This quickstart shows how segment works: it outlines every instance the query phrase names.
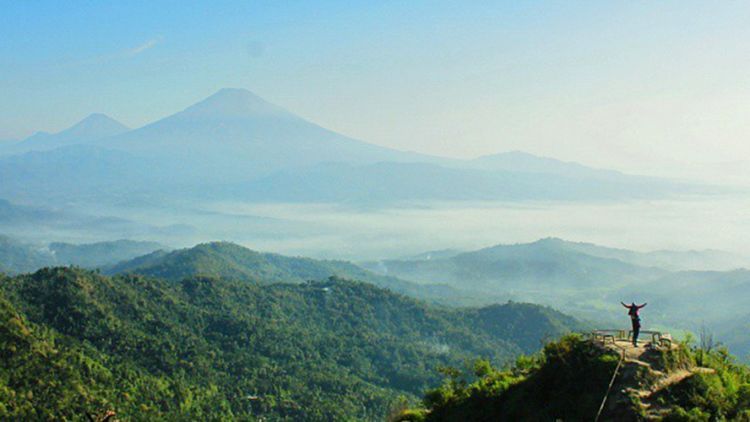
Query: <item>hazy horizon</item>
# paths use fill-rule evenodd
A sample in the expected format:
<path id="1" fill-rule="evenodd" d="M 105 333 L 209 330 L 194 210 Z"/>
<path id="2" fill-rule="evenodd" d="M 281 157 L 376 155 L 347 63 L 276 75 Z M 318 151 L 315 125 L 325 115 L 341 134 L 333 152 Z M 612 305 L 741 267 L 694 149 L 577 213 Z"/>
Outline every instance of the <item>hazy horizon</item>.
<path id="1" fill-rule="evenodd" d="M 742 41 L 749 30 L 745 24 L 750 7 L 739 3 L 704 4 L 697 2 L 651 5 L 643 3 L 569 3 L 501 4 L 481 3 L 458 7 L 447 2 L 385 3 L 364 8 L 355 3 L 319 2 L 294 5 L 230 2 L 186 8 L 141 4 L 117 5 L 37 2 L 8 4 L 4 9 L 0 47 L 5 75 L 0 81 L 0 139 L 25 137 L 39 130 L 54 132 L 66 128 L 91 113 L 102 112 L 134 128 L 176 112 L 226 86 L 246 88 L 322 126 L 377 145 L 447 157 L 466 158 L 514 150 L 628 172 L 748 183 L 750 174 L 722 175 L 726 161 L 741 169 L 750 150 L 742 140 L 747 134 L 749 57 Z"/>

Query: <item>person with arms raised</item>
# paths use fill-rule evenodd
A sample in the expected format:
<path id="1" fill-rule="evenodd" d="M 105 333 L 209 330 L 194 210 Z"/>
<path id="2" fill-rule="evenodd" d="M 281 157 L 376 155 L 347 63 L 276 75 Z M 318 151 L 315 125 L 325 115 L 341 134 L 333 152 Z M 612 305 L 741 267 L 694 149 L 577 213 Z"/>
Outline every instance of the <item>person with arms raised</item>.
<path id="1" fill-rule="evenodd" d="M 634 347 L 638 347 L 637 341 L 641 326 L 639 314 L 639 310 L 647 305 L 647 302 L 641 305 L 637 305 L 633 301 L 630 306 L 622 302 L 621 303 L 623 306 L 629 309 L 628 314 L 631 318 L 633 337 L 632 339 Z"/>

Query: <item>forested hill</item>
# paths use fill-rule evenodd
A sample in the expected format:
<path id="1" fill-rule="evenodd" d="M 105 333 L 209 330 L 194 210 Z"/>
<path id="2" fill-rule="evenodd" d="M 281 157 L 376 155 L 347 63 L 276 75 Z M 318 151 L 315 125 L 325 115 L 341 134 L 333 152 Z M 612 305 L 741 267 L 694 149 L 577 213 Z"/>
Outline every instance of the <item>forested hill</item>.
<path id="1" fill-rule="evenodd" d="M 447 309 L 430 306 L 368 284 L 334 278 L 320 282 L 263 284 L 253 281 L 191 276 L 178 281 L 131 275 L 109 277 L 74 268 L 53 268 L 14 277 L 0 277 L 0 419 L 62 419 L 114 410 L 121 419 L 249 419 L 260 414 L 271 419 L 307 420 L 383 419 L 399 400 L 415 400 L 429 386 L 439 381 L 438 368 L 445 365 L 456 366 L 476 357 L 485 357 L 498 365 L 525 350 L 537 347 L 542 337 L 556 337 L 577 325 L 572 319 L 551 310 L 533 305 L 510 304 L 481 309 Z"/>
<path id="2" fill-rule="evenodd" d="M 212 242 L 200 244 L 191 248 L 177 250 L 169 253 L 157 252 L 117 264 L 105 271 L 110 274 L 131 273 L 153 276 L 171 280 L 178 280 L 188 276 L 203 275 L 235 279 L 252 279 L 263 282 L 298 282 L 326 278 L 335 273 L 363 278 L 382 278 L 345 261 L 324 261 L 298 257 L 291 257 L 270 253 L 257 252 L 230 242 Z"/>
<path id="3" fill-rule="evenodd" d="M 334 276 L 363 281 L 417 298 L 444 303 L 450 301 L 455 304 L 462 299 L 462 294 L 457 290 L 446 285 L 428 284 L 419 284 L 402 280 L 395 277 L 382 275 L 363 269 L 347 261 L 327 260 L 319 260 L 302 257 L 292 257 L 271 253 L 258 252 L 229 242 L 213 242 L 200 244 L 191 248 L 176 250 L 168 253 L 159 251 L 124 262 L 105 269 L 106 274 L 139 274 L 173 280 L 199 275 L 242 280 L 255 280 L 262 283 L 291 282 L 304 282 L 310 280 L 319 280 Z"/>

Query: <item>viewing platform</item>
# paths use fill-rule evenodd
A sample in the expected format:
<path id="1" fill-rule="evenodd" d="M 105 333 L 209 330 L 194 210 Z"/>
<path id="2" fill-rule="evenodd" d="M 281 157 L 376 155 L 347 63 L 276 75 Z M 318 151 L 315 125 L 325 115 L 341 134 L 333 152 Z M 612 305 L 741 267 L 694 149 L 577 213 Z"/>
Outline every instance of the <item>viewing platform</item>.
<path id="1" fill-rule="evenodd" d="M 632 343 L 633 330 L 617 329 L 595 329 L 589 335 L 592 340 L 605 346 L 610 345 L 623 349 L 637 348 Z M 673 348 L 673 338 L 669 333 L 657 331 L 643 330 L 639 334 L 639 338 L 637 342 L 637 347 L 650 348 L 658 348 L 669 349 Z"/>

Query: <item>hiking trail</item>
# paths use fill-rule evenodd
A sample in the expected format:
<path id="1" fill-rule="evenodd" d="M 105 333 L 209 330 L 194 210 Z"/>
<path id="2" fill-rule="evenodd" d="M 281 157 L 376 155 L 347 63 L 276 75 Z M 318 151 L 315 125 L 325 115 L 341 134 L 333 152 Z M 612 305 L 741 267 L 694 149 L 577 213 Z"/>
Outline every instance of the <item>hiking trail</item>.
<path id="1" fill-rule="evenodd" d="M 713 372 L 711 368 L 691 367 L 681 367 L 669 370 L 664 368 L 661 357 L 664 350 L 676 350 L 678 346 L 672 343 L 671 338 L 661 333 L 654 333 L 650 341 L 639 341 L 637 348 L 624 336 L 601 335 L 602 331 L 594 333 L 593 340 L 602 347 L 613 351 L 621 356 L 621 362 L 608 393 L 598 421 L 624 421 L 659 420 L 671 409 L 660 404 L 659 398 L 664 389 L 677 384 L 701 372 Z"/>

